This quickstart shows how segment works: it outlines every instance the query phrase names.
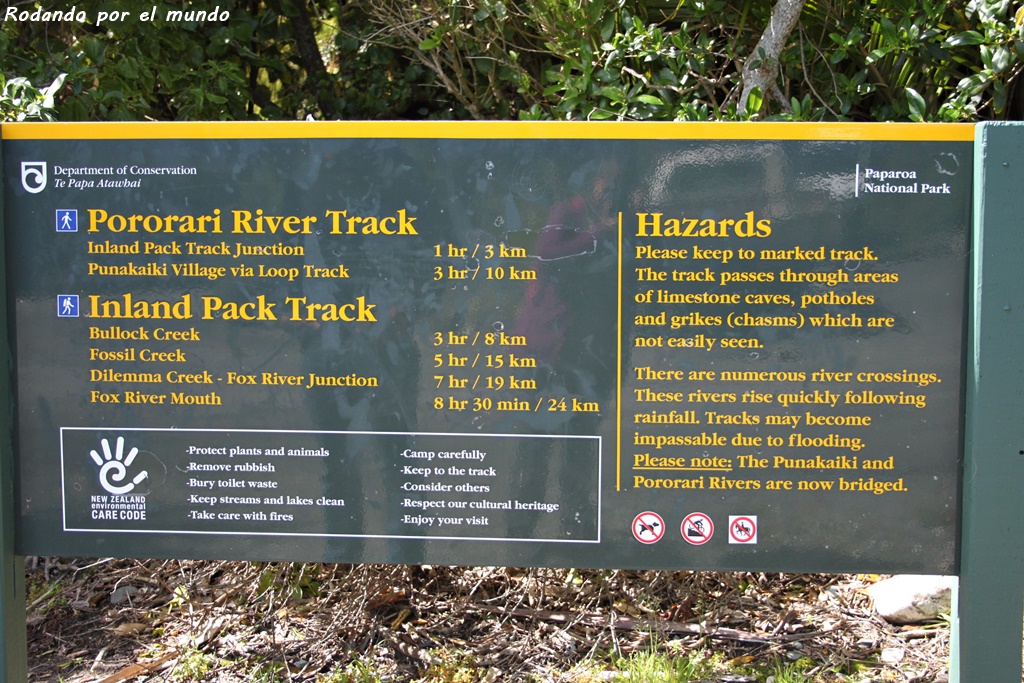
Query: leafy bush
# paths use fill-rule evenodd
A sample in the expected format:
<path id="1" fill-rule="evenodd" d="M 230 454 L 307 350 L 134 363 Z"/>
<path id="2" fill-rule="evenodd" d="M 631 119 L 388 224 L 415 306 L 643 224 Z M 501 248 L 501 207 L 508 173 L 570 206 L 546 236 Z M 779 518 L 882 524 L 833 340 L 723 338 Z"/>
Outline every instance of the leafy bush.
<path id="1" fill-rule="evenodd" d="M 958 121 L 1019 116 L 1013 97 L 1024 54 L 1024 13 L 1011 17 L 1008 0 L 972 0 L 965 5 L 941 0 L 878 0 L 847 3 L 806 1 L 797 26 L 777 58 L 753 52 L 770 18 L 771 5 L 751 0 L 679 2 L 672 13 L 655 16 L 646 3 L 623 0 L 582 3 L 558 0 L 524 3 L 483 0 L 431 0 L 399 13 L 390 2 L 371 14 L 383 31 L 424 63 L 473 117 L 517 115 L 529 119 L 710 120 L 750 118 L 798 120 L 916 120 Z M 768 59 L 777 63 L 781 102 L 773 102 L 757 91 L 740 107 L 743 65 Z M 488 76 L 482 79 L 466 65 L 473 65 Z"/>
<path id="2" fill-rule="evenodd" d="M 1024 62 L 1024 14 L 1007 0 L 853 0 L 790 0 L 801 5 L 799 21 L 777 54 L 756 50 L 775 2 L 744 0 L 643 1 L 639 0 L 381 0 L 365 3 L 312 0 L 228 0 L 196 2 L 196 10 L 218 6 L 229 17 L 222 21 L 171 22 L 162 16 L 143 22 L 139 5 L 131 0 L 79 0 L 88 22 L 5 21 L 0 27 L 0 53 L 5 54 L 1 110 L 5 119 L 123 120 L 136 119 L 473 118 L 667 120 L 718 120 L 722 119 L 971 121 L 982 118 L 1019 118 L 1024 108 L 1024 93 L 1016 87 Z M 768 92 L 744 87 L 744 68 L 771 69 Z M 100 25 L 92 23 L 99 9 L 130 12 L 129 18 Z"/>
<path id="3" fill-rule="evenodd" d="M 54 120 L 53 112 L 55 95 L 62 85 L 66 74 L 61 74 L 48 86 L 41 90 L 35 87 L 26 77 L 14 77 L 7 81 L 0 72 L 0 121 L 49 121 Z"/>
<path id="4" fill-rule="evenodd" d="M 223 0 L 192 3 L 189 8 L 207 12 L 217 6 L 226 20 L 170 21 L 166 13 L 175 6 L 158 5 L 157 17 L 143 20 L 142 13 L 152 7 L 129 0 L 81 0 L 74 4 L 87 21 L 6 21 L 0 24 L 0 53 L 5 53 L 3 73 L 20 73 L 33 82 L 51 82 L 64 72 L 63 83 L 42 94 L 54 96 L 53 113 L 62 120 L 223 120 L 398 116 L 405 112 L 413 84 L 421 74 L 381 45 L 365 49 L 359 34 L 378 30 L 361 18 L 357 9 L 333 3 L 284 0 Z M 94 23 L 100 10 L 127 13 L 126 18 L 101 24 Z M 5 117 L 11 101 L 23 93 L 5 99 Z M 21 88 L 27 81 L 10 79 Z"/>

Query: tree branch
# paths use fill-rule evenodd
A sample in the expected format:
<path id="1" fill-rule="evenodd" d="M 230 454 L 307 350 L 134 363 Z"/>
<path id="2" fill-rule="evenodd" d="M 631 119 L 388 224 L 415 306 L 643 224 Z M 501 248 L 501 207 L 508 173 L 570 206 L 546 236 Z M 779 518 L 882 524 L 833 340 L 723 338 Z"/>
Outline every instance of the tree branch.
<path id="1" fill-rule="evenodd" d="M 789 35 L 796 25 L 806 0 L 778 0 L 772 11 L 769 23 L 749 58 L 745 62 L 742 73 L 743 87 L 738 104 L 738 112 L 746 115 L 746 105 L 749 95 L 755 87 L 759 88 L 765 98 L 775 97 L 783 108 L 789 112 L 790 108 L 776 81 L 779 69 L 779 57 L 786 44 Z"/>

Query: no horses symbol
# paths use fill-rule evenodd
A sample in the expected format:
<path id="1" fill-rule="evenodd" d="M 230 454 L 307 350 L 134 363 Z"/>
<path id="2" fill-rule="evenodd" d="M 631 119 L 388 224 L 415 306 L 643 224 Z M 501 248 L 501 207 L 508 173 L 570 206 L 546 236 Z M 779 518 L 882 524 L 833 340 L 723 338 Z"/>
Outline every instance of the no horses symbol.
<path id="1" fill-rule="evenodd" d="M 729 521 L 729 544 L 757 544 L 757 516 L 753 515 L 747 516 L 730 516 Z"/>

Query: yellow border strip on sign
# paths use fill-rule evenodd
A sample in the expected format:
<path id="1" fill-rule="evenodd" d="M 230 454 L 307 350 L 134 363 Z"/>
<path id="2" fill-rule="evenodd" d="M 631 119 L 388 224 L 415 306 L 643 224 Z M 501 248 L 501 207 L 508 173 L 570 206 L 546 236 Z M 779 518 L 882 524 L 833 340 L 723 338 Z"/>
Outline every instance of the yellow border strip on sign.
<path id="1" fill-rule="evenodd" d="M 617 237 L 617 277 L 618 281 L 617 294 L 617 307 L 616 386 L 616 484 L 615 491 L 621 491 L 621 478 L 622 466 L 621 462 L 622 428 L 622 368 L 623 350 L 622 346 L 623 326 L 623 226 L 622 213 L 621 210 L 618 214 Z"/>
<path id="2" fill-rule="evenodd" d="M 870 141 L 974 141 L 974 124 L 910 123 L 856 123 L 616 122 L 554 121 L 533 122 L 485 121 L 456 122 L 448 121 L 342 121 L 320 122 L 161 122 L 9 123 L 0 127 L 3 140 L 196 139 L 410 138 L 487 139 L 670 139 Z"/>

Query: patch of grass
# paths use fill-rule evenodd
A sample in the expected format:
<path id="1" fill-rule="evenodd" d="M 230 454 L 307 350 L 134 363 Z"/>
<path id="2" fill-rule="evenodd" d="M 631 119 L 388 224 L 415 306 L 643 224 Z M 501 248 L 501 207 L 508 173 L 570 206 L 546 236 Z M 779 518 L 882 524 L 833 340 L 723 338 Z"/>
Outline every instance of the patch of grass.
<path id="1" fill-rule="evenodd" d="M 316 683 L 381 683 L 381 679 L 371 666 L 361 661 L 355 661 L 350 663 L 343 669 L 337 669 L 332 671 L 327 674 L 316 679 Z"/>
<path id="2" fill-rule="evenodd" d="M 62 606 L 67 604 L 67 600 L 62 594 L 65 589 L 65 584 L 61 581 L 48 582 L 40 578 L 30 578 L 26 585 L 27 601 L 31 609 L 37 609 L 40 613 L 44 613 L 53 606 Z"/>
<path id="3" fill-rule="evenodd" d="M 643 681 L 647 683 L 687 683 L 719 673 L 728 668 L 725 664 L 721 655 L 709 653 L 703 650 L 681 653 L 670 647 L 665 652 L 653 646 L 646 650 L 635 652 L 625 658 L 614 661 L 618 672 L 611 680 L 616 683 Z"/>
<path id="4" fill-rule="evenodd" d="M 432 683 L 473 683 L 477 680 L 478 668 L 475 659 L 469 654 L 444 650 L 440 650 L 431 653 L 435 655 L 436 661 L 430 665 L 424 674 L 423 680 Z"/>
<path id="5" fill-rule="evenodd" d="M 278 662 L 263 662 L 247 672 L 247 680 L 253 683 L 280 683 L 287 679 L 283 672 L 283 665 Z"/>
<path id="6" fill-rule="evenodd" d="M 268 565 L 259 577 L 258 591 L 261 596 L 286 596 L 292 600 L 298 600 L 317 597 L 320 591 L 320 583 L 316 577 L 320 568 L 320 564 L 296 563 L 280 563 L 276 565 Z"/>
<path id="7" fill-rule="evenodd" d="M 570 670 L 564 673 L 559 680 L 568 681 L 572 683 L 605 683 L 608 679 L 603 675 L 605 668 L 593 663 L 584 662 L 575 666 Z M 548 683 L 551 679 L 549 674 L 532 673 L 526 678 L 531 683 Z"/>
<path id="8" fill-rule="evenodd" d="M 182 653 L 171 672 L 171 677 L 175 682 L 196 681 L 204 681 L 206 677 L 217 665 L 216 659 L 212 656 L 195 649 L 189 649 Z"/>
<path id="9" fill-rule="evenodd" d="M 815 679 L 804 672 L 813 668 L 816 663 L 805 657 L 793 662 L 776 661 L 769 671 L 765 680 L 768 683 L 814 683 Z"/>
<path id="10" fill-rule="evenodd" d="M 57 665 L 58 670 L 70 669 L 71 668 L 86 666 L 86 660 L 80 657 L 76 657 L 64 662 Z"/>

